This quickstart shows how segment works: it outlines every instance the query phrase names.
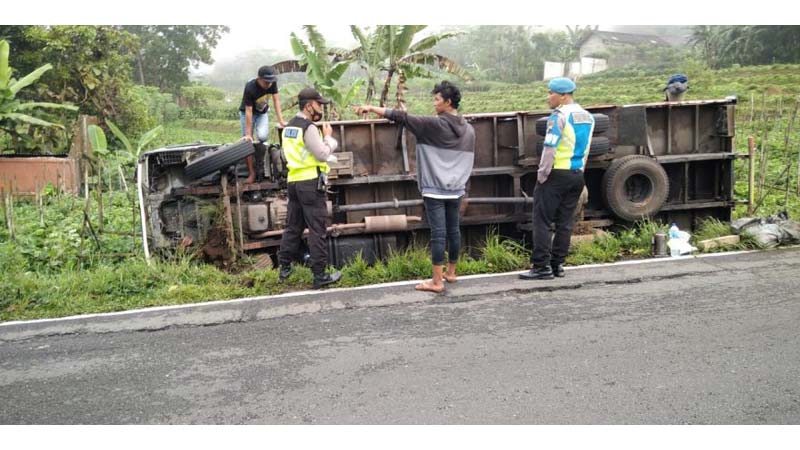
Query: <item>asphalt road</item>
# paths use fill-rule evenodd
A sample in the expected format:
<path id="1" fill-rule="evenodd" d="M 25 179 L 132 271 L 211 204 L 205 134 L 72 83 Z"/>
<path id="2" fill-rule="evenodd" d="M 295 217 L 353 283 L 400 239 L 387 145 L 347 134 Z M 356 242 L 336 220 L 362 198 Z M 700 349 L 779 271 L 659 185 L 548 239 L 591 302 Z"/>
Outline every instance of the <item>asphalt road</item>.
<path id="1" fill-rule="evenodd" d="M 564 280 L 529 283 L 552 290 L 509 289 L 521 283 L 510 277 L 463 281 L 458 295 L 434 296 L 420 303 L 351 308 L 211 326 L 168 327 L 163 330 L 40 337 L 21 341 L 0 343 L 0 423 L 5 424 L 212 424 L 800 424 L 800 249 L 653 264 L 569 270 Z"/>

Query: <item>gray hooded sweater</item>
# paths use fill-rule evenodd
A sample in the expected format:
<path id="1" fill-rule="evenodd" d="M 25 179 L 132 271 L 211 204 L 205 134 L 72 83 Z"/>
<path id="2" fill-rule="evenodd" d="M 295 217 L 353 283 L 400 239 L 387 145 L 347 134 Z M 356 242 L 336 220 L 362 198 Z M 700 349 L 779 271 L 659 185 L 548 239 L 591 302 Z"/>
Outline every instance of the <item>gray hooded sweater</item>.
<path id="1" fill-rule="evenodd" d="M 445 113 L 434 116 L 415 116 L 400 110 L 387 109 L 385 117 L 395 122 L 405 125 L 408 130 L 416 136 L 417 141 L 416 146 L 417 180 L 419 189 L 423 196 L 427 194 L 458 197 L 465 195 L 465 187 L 472 171 L 474 160 L 475 135 L 473 127 L 462 116 Z"/>

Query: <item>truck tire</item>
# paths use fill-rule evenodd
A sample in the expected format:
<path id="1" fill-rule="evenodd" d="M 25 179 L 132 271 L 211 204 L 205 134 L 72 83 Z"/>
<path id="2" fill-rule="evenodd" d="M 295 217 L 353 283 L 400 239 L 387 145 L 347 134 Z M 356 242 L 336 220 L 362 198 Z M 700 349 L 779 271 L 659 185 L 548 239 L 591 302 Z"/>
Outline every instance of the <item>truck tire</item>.
<path id="1" fill-rule="evenodd" d="M 604 155 L 610 151 L 610 143 L 608 138 L 603 136 L 592 137 L 589 154 L 590 157 Z M 543 142 L 538 142 L 536 148 L 537 157 L 541 157 L 543 150 Z"/>
<path id="2" fill-rule="evenodd" d="M 595 127 L 593 131 L 593 136 L 599 135 L 606 132 L 609 128 L 610 120 L 607 115 L 597 113 L 593 114 L 595 121 Z M 536 131 L 537 135 L 541 136 L 545 136 L 547 131 L 547 123 L 548 117 L 537 119 L 536 124 Z"/>
<path id="3" fill-rule="evenodd" d="M 251 142 L 245 141 L 241 141 L 236 143 L 223 145 L 205 152 L 200 156 L 194 159 L 187 164 L 185 170 L 186 175 L 192 179 L 197 179 L 229 166 L 246 157 L 254 154 L 254 146 Z"/>
<path id="4" fill-rule="evenodd" d="M 669 179 L 663 167 L 653 159 L 647 156 L 639 155 L 630 155 L 614 160 L 602 177 L 602 195 L 604 203 L 613 214 L 622 219 L 631 222 L 651 216 L 659 211 L 666 201 L 669 191 Z"/>

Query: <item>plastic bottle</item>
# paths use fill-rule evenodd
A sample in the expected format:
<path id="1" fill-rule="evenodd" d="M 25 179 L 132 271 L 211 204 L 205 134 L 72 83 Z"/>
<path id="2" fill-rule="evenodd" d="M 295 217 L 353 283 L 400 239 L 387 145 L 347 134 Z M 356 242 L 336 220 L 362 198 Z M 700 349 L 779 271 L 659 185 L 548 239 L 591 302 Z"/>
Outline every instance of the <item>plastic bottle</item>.
<path id="1" fill-rule="evenodd" d="M 669 229 L 668 234 L 670 239 L 678 239 L 680 235 L 680 231 L 676 224 L 672 223 Z"/>
<path id="2" fill-rule="evenodd" d="M 680 246 L 679 239 L 680 241 L 680 231 L 676 224 L 672 223 L 670 227 L 668 232 L 669 240 L 667 244 L 670 251 L 670 256 L 676 257 L 681 255 Z"/>

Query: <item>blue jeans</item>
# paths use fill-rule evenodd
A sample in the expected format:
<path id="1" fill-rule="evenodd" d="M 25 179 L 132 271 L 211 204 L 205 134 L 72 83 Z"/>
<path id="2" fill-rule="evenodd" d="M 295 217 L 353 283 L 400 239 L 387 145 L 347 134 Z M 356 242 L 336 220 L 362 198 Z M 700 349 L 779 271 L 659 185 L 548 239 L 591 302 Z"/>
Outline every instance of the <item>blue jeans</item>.
<path id="1" fill-rule="evenodd" d="M 257 114 L 253 113 L 253 124 L 252 128 L 254 141 L 261 142 L 267 142 L 269 133 L 269 119 L 268 114 Z M 245 112 L 239 110 L 241 129 L 241 135 L 245 137 L 245 127 L 246 117 Z"/>
<path id="2" fill-rule="evenodd" d="M 433 265 L 443 265 L 445 259 L 444 254 L 446 245 L 448 252 L 448 262 L 455 263 L 458 259 L 460 248 L 459 210 L 461 198 L 453 199 L 438 199 L 427 197 L 423 197 L 426 215 L 431 234 L 431 255 Z"/>

